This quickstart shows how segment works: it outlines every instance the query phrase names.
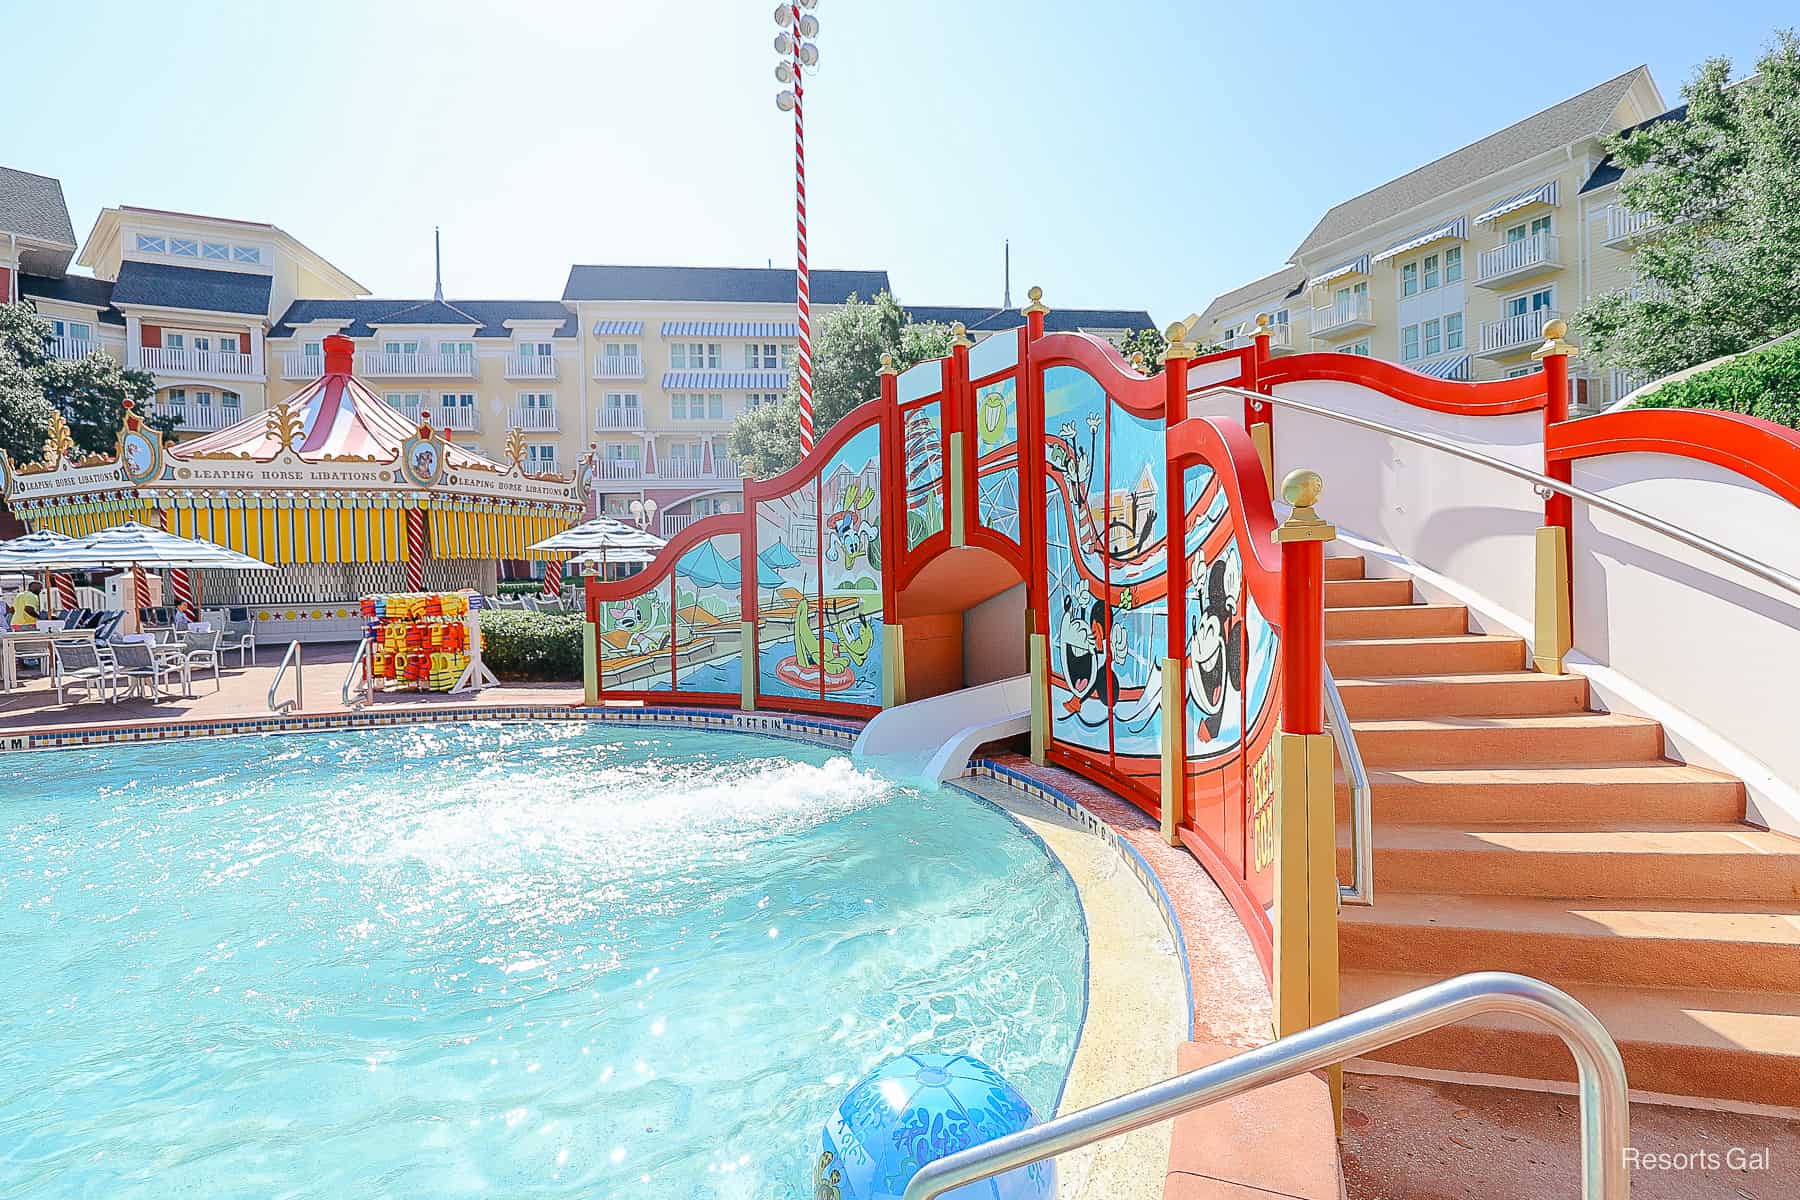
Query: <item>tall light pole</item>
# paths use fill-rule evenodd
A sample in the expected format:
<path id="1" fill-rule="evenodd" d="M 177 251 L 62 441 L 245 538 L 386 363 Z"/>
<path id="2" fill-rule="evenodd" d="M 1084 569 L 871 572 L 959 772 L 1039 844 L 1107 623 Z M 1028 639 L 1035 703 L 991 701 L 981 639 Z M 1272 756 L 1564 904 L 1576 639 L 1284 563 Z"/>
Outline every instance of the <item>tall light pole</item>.
<path id="1" fill-rule="evenodd" d="M 810 303 L 806 227 L 806 204 L 803 102 L 804 97 L 803 72 L 818 63 L 816 39 L 819 27 L 816 16 L 801 10 L 814 8 L 818 0 L 791 0 L 776 7 L 773 18 L 781 31 L 774 40 L 774 49 L 785 58 L 776 67 L 777 81 L 790 86 L 776 94 L 777 107 L 793 113 L 795 132 L 796 260 L 797 321 L 798 341 L 796 368 L 799 378 L 801 454 L 809 453 L 814 443 L 812 373 L 810 342 Z"/>

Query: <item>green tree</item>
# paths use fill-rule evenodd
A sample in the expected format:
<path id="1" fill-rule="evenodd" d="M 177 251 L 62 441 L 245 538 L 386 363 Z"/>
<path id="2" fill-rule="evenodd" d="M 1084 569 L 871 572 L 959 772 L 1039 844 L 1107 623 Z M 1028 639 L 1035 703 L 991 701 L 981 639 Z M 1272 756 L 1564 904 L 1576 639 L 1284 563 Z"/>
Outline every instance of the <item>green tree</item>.
<path id="1" fill-rule="evenodd" d="M 814 437 L 820 437 L 853 408 L 879 397 L 881 354 L 890 354 L 901 369 L 949 353 L 951 329 L 938 323 L 914 323 L 887 292 L 881 292 L 865 303 L 852 294 L 842 308 L 821 318 L 813 339 Z M 780 401 L 746 412 L 735 421 L 730 437 L 732 451 L 739 464 L 757 478 L 767 478 L 796 464 L 800 457 L 798 375 L 789 361 L 789 390 Z"/>
<path id="2" fill-rule="evenodd" d="M 113 454 L 123 419 L 123 403 L 127 398 L 148 415 L 155 392 L 153 377 L 147 372 L 124 369 L 116 360 L 98 351 L 79 361 L 50 359 L 44 348 L 53 331 L 28 299 L 12 305 L 0 304 L 0 446 L 19 464 L 39 461 L 53 412 L 61 411 L 69 427 L 78 457 Z M 168 436 L 176 426 L 175 417 L 147 415 L 146 423 Z"/>
<path id="3" fill-rule="evenodd" d="M 1144 360 L 1145 370 L 1151 374 L 1160 374 L 1162 367 L 1162 357 L 1167 348 L 1167 340 L 1161 332 L 1153 327 L 1133 330 L 1111 339 L 1112 343 L 1129 362 L 1135 354 L 1141 354 Z"/>
<path id="4" fill-rule="evenodd" d="M 1619 187 L 1623 204 L 1653 216 L 1658 226 L 1635 254 L 1638 289 L 1595 297 L 1577 314 L 1575 323 L 1588 358 L 1601 364 L 1659 376 L 1753 346 L 1800 327 L 1800 117 L 1800 40 L 1789 30 L 1778 32 L 1750 77 L 1732 86 L 1728 59 L 1708 59 L 1683 88 L 1687 114 L 1615 137 L 1608 148 L 1626 171 Z"/>
<path id="5" fill-rule="evenodd" d="M 37 462 L 41 457 L 54 410 L 41 387 L 40 374 L 47 358 L 43 348 L 52 331 L 48 323 L 38 317 L 31 303 L 0 304 L 0 447 L 18 466 Z"/>

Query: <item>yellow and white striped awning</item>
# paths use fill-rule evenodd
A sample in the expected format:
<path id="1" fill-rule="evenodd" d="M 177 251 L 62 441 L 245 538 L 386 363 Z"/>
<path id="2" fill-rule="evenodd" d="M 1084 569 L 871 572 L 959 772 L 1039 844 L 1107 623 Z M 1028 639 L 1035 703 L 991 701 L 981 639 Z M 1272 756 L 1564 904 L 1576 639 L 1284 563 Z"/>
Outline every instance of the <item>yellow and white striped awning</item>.
<path id="1" fill-rule="evenodd" d="M 1558 181 L 1552 180 L 1512 196 L 1476 215 L 1475 224 L 1481 224 L 1491 222 L 1499 217 L 1531 205 L 1540 203 L 1552 206 L 1558 205 Z"/>

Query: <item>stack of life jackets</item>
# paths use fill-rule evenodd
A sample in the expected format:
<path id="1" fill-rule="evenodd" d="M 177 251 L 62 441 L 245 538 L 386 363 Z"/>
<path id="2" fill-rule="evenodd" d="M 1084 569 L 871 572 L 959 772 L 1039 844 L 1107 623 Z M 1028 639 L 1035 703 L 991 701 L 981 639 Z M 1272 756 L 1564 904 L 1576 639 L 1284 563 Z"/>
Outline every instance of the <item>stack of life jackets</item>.
<path id="1" fill-rule="evenodd" d="M 467 628 L 463 621 L 470 609 L 468 597 L 460 593 L 399 593 L 364 596 L 360 602 L 360 611 L 367 623 L 365 633 L 372 642 L 372 670 L 375 678 L 388 681 L 391 687 L 443 691 L 453 688 L 470 662 Z"/>

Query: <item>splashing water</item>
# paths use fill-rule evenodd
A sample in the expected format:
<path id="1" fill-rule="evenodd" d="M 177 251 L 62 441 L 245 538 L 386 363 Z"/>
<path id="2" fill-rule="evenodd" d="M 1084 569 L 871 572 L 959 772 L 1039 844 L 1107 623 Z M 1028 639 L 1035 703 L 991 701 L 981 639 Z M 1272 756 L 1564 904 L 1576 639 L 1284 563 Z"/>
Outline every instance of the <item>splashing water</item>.
<path id="1" fill-rule="evenodd" d="M 1063 870 L 1004 814 L 956 792 L 900 786 L 827 750 L 735 734 L 542 723 L 419 727 L 10 756 L 0 815 L 0 937 L 12 975 L 0 998 L 0 1193 L 40 1196 L 444 1197 L 462 1195 L 782 1198 L 807 1196 L 818 1128 L 847 1088 L 877 1063 L 906 1049 L 966 1050 L 996 1065 L 1042 1113 L 1054 1107 L 1085 1011 L 1086 938 L 1078 901 Z"/>

